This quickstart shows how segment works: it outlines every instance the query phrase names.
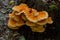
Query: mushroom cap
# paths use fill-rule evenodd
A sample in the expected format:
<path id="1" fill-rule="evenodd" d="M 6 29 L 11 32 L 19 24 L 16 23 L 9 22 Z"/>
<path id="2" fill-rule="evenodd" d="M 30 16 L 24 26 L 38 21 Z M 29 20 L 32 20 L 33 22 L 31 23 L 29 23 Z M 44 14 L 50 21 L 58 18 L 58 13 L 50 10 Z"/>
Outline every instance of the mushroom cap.
<path id="1" fill-rule="evenodd" d="M 15 6 L 11 9 L 18 12 L 20 12 L 24 10 L 28 7 L 26 4 L 22 3 L 18 6 Z"/>
<path id="2" fill-rule="evenodd" d="M 45 30 L 45 29 L 42 25 L 40 26 L 30 26 L 30 28 L 31 28 L 33 32 L 44 32 Z"/>
<path id="3" fill-rule="evenodd" d="M 8 27 L 16 27 L 16 21 L 14 21 L 14 20 L 10 18 L 8 21 Z"/>
<path id="4" fill-rule="evenodd" d="M 29 26 L 35 26 L 38 25 L 34 23 L 29 21 L 26 21 L 26 25 Z"/>
<path id="5" fill-rule="evenodd" d="M 46 25 L 48 22 L 48 24 L 52 24 L 53 22 L 52 18 L 50 17 L 48 17 L 48 18 L 41 21 L 38 21 L 37 24 L 40 25 Z"/>
<path id="6" fill-rule="evenodd" d="M 8 27 L 12 29 L 17 29 L 23 25 L 24 25 L 24 22 L 20 20 L 21 21 L 16 22 L 16 21 L 10 18 L 8 21 Z"/>
<path id="7" fill-rule="evenodd" d="M 34 8 L 33 11 L 30 7 L 28 10 L 27 8 L 24 12 L 25 15 L 28 20 L 32 22 L 37 22 L 36 15 L 37 12 Z"/>
<path id="8" fill-rule="evenodd" d="M 21 9 L 22 10 L 26 9 L 28 7 L 27 4 L 21 3 L 19 6 Z"/>
<path id="9" fill-rule="evenodd" d="M 16 21 L 21 21 L 19 20 L 23 21 L 21 17 L 16 15 L 15 15 L 13 19 Z"/>
<path id="10" fill-rule="evenodd" d="M 36 23 L 37 22 L 48 18 L 48 13 L 46 11 L 38 12 L 34 9 L 27 9 L 29 10 L 25 10 L 24 13 L 27 19 L 32 22 Z"/>
<path id="11" fill-rule="evenodd" d="M 50 17 L 48 17 L 47 22 L 48 24 L 52 24 L 53 22 L 52 18 Z"/>
<path id="12" fill-rule="evenodd" d="M 13 11 L 13 12 L 9 14 L 9 18 L 14 18 L 15 14 L 15 11 Z"/>
<path id="13" fill-rule="evenodd" d="M 10 29 L 14 29 L 15 30 L 20 28 L 14 27 L 9 27 Z"/>
<path id="14" fill-rule="evenodd" d="M 47 23 L 47 19 L 43 19 L 45 20 L 38 21 L 37 24 L 40 25 L 46 25 Z"/>
<path id="15" fill-rule="evenodd" d="M 20 17 L 12 14 L 8 14 L 10 15 L 8 16 L 16 21 L 19 21 L 20 19 Z"/>
<path id="16" fill-rule="evenodd" d="M 9 14 L 9 18 L 11 18 L 15 20 L 16 21 L 23 21 L 21 17 L 21 15 L 15 15 L 15 14 L 14 10 L 13 12 Z"/>
<path id="17" fill-rule="evenodd" d="M 37 19 L 40 21 L 48 18 L 48 12 L 44 11 L 42 11 L 38 13 L 40 14 L 37 16 Z"/>
<path id="18" fill-rule="evenodd" d="M 19 6 L 15 6 L 11 9 L 14 11 L 20 12 L 20 7 Z"/>
<path id="19" fill-rule="evenodd" d="M 30 14 L 31 12 L 33 16 L 36 16 L 40 14 L 36 12 L 38 11 L 34 9 L 32 9 L 30 8 Z"/>
<path id="20" fill-rule="evenodd" d="M 16 27 L 16 21 L 12 20 L 14 19 L 9 19 L 8 22 L 8 28 L 13 29 L 18 29 L 20 28 Z"/>
<path id="21" fill-rule="evenodd" d="M 23 20 L 20 20 L 16 22 L 16 26 L 20 27 L 21 26 L 25 24 Z"/>

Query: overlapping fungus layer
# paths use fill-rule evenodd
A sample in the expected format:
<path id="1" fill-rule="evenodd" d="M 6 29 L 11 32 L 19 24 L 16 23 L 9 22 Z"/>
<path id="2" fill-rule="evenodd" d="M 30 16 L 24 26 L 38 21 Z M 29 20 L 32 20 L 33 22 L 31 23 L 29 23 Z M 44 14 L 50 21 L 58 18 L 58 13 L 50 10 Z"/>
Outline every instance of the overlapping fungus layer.
<path id="1" fill-rule="evenodd" d="M 51 17 L 49 17 L 48 12 L 44 11 L 39 11 L 39 12 L 35 9 L 29 8 L 26 4 L 22 3 L 20 5 L 16 6 L 15 6 L 12 8 L 13 12 L 9 14 L 8 27 L 12 29 L 19 29 L 22 25 L 26 25 L 30 27 L 33 32 L 44 32 L 45 30 L 45 28 L 43 26 L 47 24 L 52 24 L 53 22 Z"/>

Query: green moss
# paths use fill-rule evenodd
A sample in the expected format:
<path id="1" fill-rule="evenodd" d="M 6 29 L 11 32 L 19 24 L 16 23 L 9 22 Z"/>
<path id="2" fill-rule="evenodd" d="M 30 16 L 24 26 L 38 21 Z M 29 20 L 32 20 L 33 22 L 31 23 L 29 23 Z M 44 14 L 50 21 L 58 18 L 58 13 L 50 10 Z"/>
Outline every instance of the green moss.
<path id="1" fill-rule="evenodd" d="M 24 40 L 26 39 L 22 36 L 20 40 Z"/>
<path id="2" fill-rule="evenodd" d="M 57 9 L 57 5 L 52 4 L 48 7 L 52 10 L 53 10 Z"/>
<path id="3" fill-rule="evenodd" d="M 8 3 L 10 4 L 14 4 L 14 0 L 12 0 Z"/>

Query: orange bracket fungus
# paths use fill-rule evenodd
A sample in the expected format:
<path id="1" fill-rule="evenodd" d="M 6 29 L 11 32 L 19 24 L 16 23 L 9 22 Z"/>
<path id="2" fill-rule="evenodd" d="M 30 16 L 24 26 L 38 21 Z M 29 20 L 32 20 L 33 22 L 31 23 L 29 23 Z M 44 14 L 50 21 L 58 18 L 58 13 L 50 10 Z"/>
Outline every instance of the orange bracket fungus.
<path id="1" fill-rule="evenodd" d="M 45 31 L 45 27 L 44 29 L 43 25 L 39 25 L 41 26 L 33 26 L 29 27 L 31 28 L 33 32 L 44 32 Z"/>
<path id="2" fill-rule="evenodd" d="M 15 6 L 12 8 L 13 12 L 9 14 L 8 27 L 11 29 L 19 29 L 19 28 L 23 26 L 21 25 L 26 25 L 30 27 L 33 32 L 44 32 L 45 30 L 45 28 L 43 26 L 47 24 L 52 24 L 53 22 L 52 18 L 50 17 L 49 16 L 47 11 L 37 11 L 36 9 L 30 8 L 29 8 L 27 4 L 22 3 L 19 5 Z"/>

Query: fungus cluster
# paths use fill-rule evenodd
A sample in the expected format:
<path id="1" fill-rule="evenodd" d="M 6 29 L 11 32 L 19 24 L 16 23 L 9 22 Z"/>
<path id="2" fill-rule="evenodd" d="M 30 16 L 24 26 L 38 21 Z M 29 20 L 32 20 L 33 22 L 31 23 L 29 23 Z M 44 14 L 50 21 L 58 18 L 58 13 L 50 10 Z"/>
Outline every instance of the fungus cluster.
<path id="1" fill-rule="evenodd" d="M 30 8 L 25 4 L 23 3 L 19 4 L 21 5 L 15 6 L 12 8 L 13 12 L 9 14 L 8 27 L 12 29 L 19 29 L 22 25 L 26 25 L 30 27 L 31 28 L 33 32 L 44 32 L 45 30 L 45 28 L 43 26 L 47 24 L 52 24 L 53 22 L 52 18 L 50 16 L 49 18 L 48 12 L 44 11 L 39 11 L 39 13 L 36 9 Z"/>

